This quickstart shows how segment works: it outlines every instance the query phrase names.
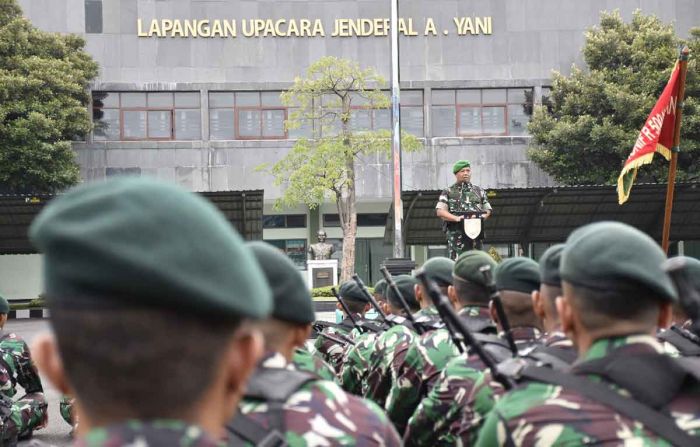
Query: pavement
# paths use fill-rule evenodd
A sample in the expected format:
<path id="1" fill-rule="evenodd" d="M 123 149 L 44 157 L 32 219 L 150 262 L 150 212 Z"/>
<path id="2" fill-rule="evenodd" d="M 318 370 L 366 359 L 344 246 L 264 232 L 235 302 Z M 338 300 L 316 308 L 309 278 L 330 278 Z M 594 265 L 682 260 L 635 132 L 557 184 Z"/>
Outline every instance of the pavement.
<path id="1" fill-rule="evenodd" d="M 39 431 L 35 431 L 34 438 L 58 447 L 70 446 L 72 439 L 70 435 L 71 428 L 62 418 L 59 411 L 59 404 L 61 395 L 43 375 L 42 382 L 47 399 L 49 403 L 49 422 L 47 427 Z M 5 326 L 5 331 L 15 333 L 22 337 L 30 346 L 35 336 L 45 331 L 50 331 L 48 320 L 42 319 L 20 319 L 16 320 L 9 320 Z"/>
<path id="2" fill-rule="evenodd" d="M 34 439 L 40 440 L 50 445 L 58 447 L 70 446 L 72 439 L 70 435 L 71 428 L 62 418 L 59 411 L 59 404 L 61 395 L 43 375 L 42 382 L 47 399 L 49 403 L 49 422 L 47 427 L 34 433 Z M 9 320 L 5 326 L 6 332 L 14 332 L 23 338 L 30 346 L 35 336 L 45 331 L 50 331 L 50 327 L 47 320 L 43 319 L 19 319 L 17 320 Z M 320 320 L 331 321 L 335 321 L 335 312 L 318 312 L 316 317 Z"/>

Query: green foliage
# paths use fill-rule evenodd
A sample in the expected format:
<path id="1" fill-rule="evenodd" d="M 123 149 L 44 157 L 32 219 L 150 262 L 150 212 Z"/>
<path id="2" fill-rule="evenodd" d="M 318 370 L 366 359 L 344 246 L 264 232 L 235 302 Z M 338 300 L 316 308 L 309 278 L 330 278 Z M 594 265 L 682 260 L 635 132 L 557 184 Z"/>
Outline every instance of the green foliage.
<path id="1" fill-rule="evenodd" d="M 327 287 L 323 287 L 313 288 L 311 291 L 311 296 L 314 298 L 323 298 L 332 297 L 335 299 L 331 289 L 334 286 L 329 286 Z M 367 289 L 370 293 L 374 293 L 374 289 L 371 287 L 367 287 Z M 336 288 L 337 290 L 337 285 Z"/>
<path id="2" fill-rule="evenodd" d="M 353 131 L 350 125 L 351 107 L 359 105 L 368 109 L 387 108 L 390 100 L 379 89 L 385 85 L 385 81 L 371 69 L 362 69 L 354 62 L 333 57 L 324 57 L 310 66 L 305 78 L 296 78 L 293 86 L 281 95 L 284 105 L 295 108 L 286 124 L 290 130 L 304 126 L 313 127 L 313 138 L 298 140 L 288 155 L 274 165 L 271 170 L 277 185 L 285 185 L 283 195 L 277 202 L 277 206 L 293 206 L 303 203 L 314 209 L 330 195 L 335 199 L 340 197 L 345 188 L 352 187 L 354 182 L 354 164 L 367 156 L 383 153 L 389 156 L 391 148 L 390 131 Z M 402 151 L 415 151 L 421 147 L 420 140 L 405 133 L 402 137 Z"/>
<path id="3" fill-rule="evenodd" d="M 88 84 L 98 74 L 98 66 L 83 49 L 85 43 L 82 38 L 71 35 L 59 35 L 38 30 L 21 16 L 21 11 L 15 0 L 0 0 L 0 190 L 4 192 L 26 193 L 31 192 L 52 192 L 77 183 L 79 179 L 79 170 L 69 141 L 88 133 L 92 125 L 86 108 L 89 101 Z"/>
<path id="4" fill-rule="evenodd" d="M 583 53 L 589 71 L 573 67 L 571 75 L 567 77 L 554 72 L 551 96 L 545 107 L 536 108 L 529 126 L 533 139 L 529 153 L 530 158 L 558 181 L 567 184 L 614 184 L 625 161 L 630 153 L 640 130 L 666 84 L 679 53 L 679 46 L 687 43 L 691 50 L 683 115 L 678 171 L 678 180 L 696 179 L 700 173 L 700 82 L 697 72 L 697 56 L 700 49 L 700 29 L 694 29 L 688 42 L 676 37 L 672 25 L 664 24 L 654 16 L 645 16 L 637 10 L 630 23 L 624 23 L 618 11 L 610 13 L 602 12 L 600 24 L 587 32 Z M 665 182 L 668 164 L 662 156 L 656 156 L 653 164 L 640 169 L 637 182 Z"/>

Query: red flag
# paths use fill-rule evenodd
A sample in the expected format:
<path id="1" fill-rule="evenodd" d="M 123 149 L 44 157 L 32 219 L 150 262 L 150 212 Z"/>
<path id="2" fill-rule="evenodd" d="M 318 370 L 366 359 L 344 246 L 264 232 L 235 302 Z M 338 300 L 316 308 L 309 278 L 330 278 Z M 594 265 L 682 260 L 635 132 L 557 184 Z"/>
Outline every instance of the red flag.
<path id="1" fill-rule="evenodd" d="M 671 158 L 671 150 L 673 145 L 674 129 L 680 82 L 680 65 L 676 63 L 670 78 L 660 97 L 641 130 L 633 149 L 625 164 L 619 177 L 617 187 L 619 204 L 626 202 L 628 197 L 639 167 L 652 162 L 654 154 L 658 152 L 668 160 Z"/>

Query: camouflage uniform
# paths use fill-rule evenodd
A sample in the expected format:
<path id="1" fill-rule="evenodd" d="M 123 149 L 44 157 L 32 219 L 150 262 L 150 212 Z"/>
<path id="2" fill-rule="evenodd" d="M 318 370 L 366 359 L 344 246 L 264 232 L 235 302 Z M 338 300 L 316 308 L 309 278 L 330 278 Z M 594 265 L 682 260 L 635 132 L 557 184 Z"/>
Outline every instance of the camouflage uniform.
<path id="1" fill-rule="evenodd" d="M 491 206 L 484 190 L 477 186 L 470 183 L 455 183 L 441 192 L 436 208 L 446 208 L 451 214 L 460 215 L 466 212 L 485 211 L 493 210 Z M 460 222 L 451 223 L 443 222 L 446 227 L 446 234 L 450 259 L 456 259 L 462 252 L 473 249 L 482 249 L 482 242 L 480 237 L 476 240 L 472 240 L 464 235 L 462 230 L 458 226 L 463 224 Z"/>
<path id="2" fill-rule="evenodd" d="M 345 351 L 339 376 L 339 382 L 344 390 L 355 395 L 363 395 L 363 383 L 365 383 L 369 368 L 369 361 L 371 353 L 374 351 L 376 341 L 380 334 L 372 332 L 368 332 L 354 337 L 355 345 L 349 345 Z"/>
<path id="3" fill-rule="evenodd" d="M 339 334 L 343 336 L 349 336 L 354 327 L 351 319 L 347 317 L 337 326 L 325 328 L 317 338 L 315 342 L 314 347 L 323 360 L 333 367 L 336 372 L 340 372 L 340 367 L 342 362 L 345 346 L 339 344 L 334 341 L 324 337 L 322 334 L 334 335 Z M 358 319 L 363 318 L 357 313 L 354 318 Z"/>
<path id="4" fill-rule="evenodd" d="M 490 372 L 477 356 L 473 355 L 466 359 L 462 356 L 456 357 L 449 362 L 436 382 L 409 421 L 405 439 L 406 445 L 473 445 L 484 417 L 492 408 L 496 399 L 503 394 L 504 389 L 499 382 L 493 381 Z M 513 334 L 520 353 L 540 343 L 538 331 L 524 331 L 514 328 Z M 574 350 L 572 344 L 562 333 L 554 333 L 542 339 L 542 345 Z"/>
<path id="5" fill-rule="evenodd" d="M 332 367 L 320 357 L 303 348 L 297 348 L 293 354 L 292 363 L 297 370 L 309 372 L 314 374 L 323 380 L 336 381 L 336 377 Z"/>
<path id="6" fill-rule="evenodd" d="M 59 411 L 61 415 L 65 422 L 74 427 L 77 425 L 77 420 L 74 424 L 73 404 L 74 406 L 75 399 L 74 397 L 63 395 L 59 404 Z"/>
<path id="7" fill-rule="evenodd" d="M 48 421 L 48 415 L 47 410 L 48 404 L 43 392 L 39 375 L 37 369 L 32 360 L 29 349 L 25 341 L 13 333 L 3 335 L 0 339 L 0 352 L 2 356 L 2 361 L 6 366 L 10 375 L 12 387 L 1 391 L 8 397 L 13 398 L 18 392 L 16 385 L 20 385 L 24 390 L 26 394 L 13 403 L 11 419 L 19 437 L 29 436 L 35 430 L 45 427 Z"/>
<path id="8" fill-rule="evenodd" d="M 319 445 L 396 446 L 401 445 L 400 438 L 382 410 L 372 402 L 351 395 L 345 392 L 335 383 L 321 380 L 313 380 L 306 383 L 288 398 L 282 409 L 283 414 L 284 436 L 289 447 L 315 446 Z M 240 412 L 265 427 L 269 427 L 268 406 L 265 401 L 255 400 L 246 397 L 239 406 Z M 260 369 L 289 369 L 288 363 L 280 353 L 268 353 L 260 364 Z"/>
<path id="9" fill-rule="evenodd" d="M 404 325 L 397 325 L 384 332 L 377 338 L 374 351 L 371 352 L 369 362 L 369 371 L 367 375 L 363 395 L 380 405 L 384 406 L 392 385 L 391 376 L 391 362 L 395 357 L 397 349 L 409 346 L 418 334 Z M 414 314 L 414 319 L 418 322 L 426 322 L 439 319 L 436 308 L 431 306 L 420 310 Z"/>
<path id="10" fill-rule="evenodd" d="M 592 444 L 650 446 L 666 446 L 670 444 L 647 430 L 637 422 L 616 412 L 605 405 L 589 399 L 575 392 L 556 386 L 535 382 L 531 382 L 504 395 L 496 404 L 485 420 L 477 442 L 477 446 L 512 445 L 588 445 Z M 614 357 L 662 353 L 664 348 L 652 337 L 645 335 L 618 337 L 596 340 L 582 357 L 581 361 Z M 667 406 L 668 414 L 676 420 L 679 426 L 694 436 L 700 436 L 700 389 L 693 389 L 675 396 Z M 611 385 L 611 391 L 623 392 L 620 388 Z M 604 378 L 597 376 L 588 376 L 604 382 Z"/>
<path id="11" fill-rule="evenodd" d="M 429 388 L 436 379 L 449 360 L 460 354 L 458 350 L 446 329 L 438 329 L 415 339 L 405 351 L 405 356 L 398 352 L 392 363 L 392 387 L 387 398 L 386 407 L 387 413 L 399 432 L 403 432 L 410 417 L 426 395 Z M 459 315 L 469 320 L 482 322 L 484 327 L 495 329 L 491 322 L 489 312 L 487 308 L 475 306 L 468 306 L 459 311 Z M 397 350 L 401 349 L 400 345 Z"/>
<path id="12" fill-rule="evenodd" d="M 182 421 L 174 420 L 158 420 L 146 422 L 131 420 L 120 424 L 106 427 L 94 428 L 84 435 L 76 439 L 73 445 L 79 447 L 144 446 L 177 446 L 200 447 L 225 447 L 224 443 L 212 438 L 200 428 Z"/>

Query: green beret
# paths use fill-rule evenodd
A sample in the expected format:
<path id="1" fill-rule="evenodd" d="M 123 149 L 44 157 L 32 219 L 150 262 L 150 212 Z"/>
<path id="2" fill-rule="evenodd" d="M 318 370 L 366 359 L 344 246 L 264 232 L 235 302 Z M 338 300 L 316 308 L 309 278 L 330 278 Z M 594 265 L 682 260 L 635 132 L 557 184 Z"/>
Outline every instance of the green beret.
<path id="1" fill-rule="evenodd" d="M 690 257 L 685 256 L 681 256 L 685 262 L 683 269 L 688 273 L 688 277 L 692 285 L 696 290 L 700 291 L 700 260 Z"/>
<path id="2" fill-rule="evenodd" d="M 483 274 L 480 270 L 481 267 L 488 266 L 491 268 L 492 275 L 497 265 L 491 256 L 484 252 L 479 250 L 471 250 L 461 254 L 454 265 L 453 276 L 458 279 L 475 283 L 483 286 L 487 285 Z"/>
<path id="3" fill-rule="evenodd" d="M 383 279 L 381 279 L 375 283 L 374 288 L 374 293 L 377 294 L 381 295 L 383 297 L 387 296 L 386 295 L 387 282 Z"/>
<path id="4" fill-rule="evenodd" d="M 532 259 L 525 257 L 513 257 L 505 260 L 497 266 L 494 275 L 495 282 L 498 290 L 508 290 L 526 293 L 530 293 L 535 290 L 539 290 L 540 286 L 540 276 L 539 265 Z"/>
<path id="5" fill-rule="evenodd" d="M 470 162 L 467 160 L 458 160 L 453 166 L 453 174 L 455 174 L 461 170 L 466 167 L 470 167 Z"/>
<path id="6" fill-rule="evenodd" d="M 370 302 L 366 296 L 354 280 L 348 280 L 341 284 L 338 290 L 338 294 L 345 300 L 352 300 L 366 303 Z"/>
<path id="7" fill-rule="evenodd" d="M 393 278 L 399 291 L 404 298 L 409 307 L 414 309 L 420 307 L 415 295 L 414 285 L 418 284 L 418 280 L 412 276 L 408 275 L 398 275 Z M 400 308 L 400 303 L 397 295 L 391 287 L 387 287 L 387 300 L 395 307 Z"/>
<path id="8" fill-rule="evenodd" d="M 222 214 L 207 200 L 176 185 L 145 178 L 123 177 L 101 182 L 82 185 L 51 201 L 30 226 L 30 237 L 34 244 L 44 255 L 44 280 L 50 307 L 95 308 L 108 306 L 168 308 L 201 315 L 235 319 L 246 317 L 260 318 L 267 316 L 271 309 L 271 293 L 264 276 L 250 250 Z"/>
<path id="9" fill-rule="evenodd" d="M 5 297 L 0 296 L 0 314 L 8 314 L 10 310 L 9 302 L 4 298 Z"/>
<path id="10" fill-rule="evenodd" d="M 291 260 L 279 249 L 265 242 L 256 241 L 247 244 L 258 262 L 272 291 L 273 304 L 272 317 L 280 320 L 302 324 L 311 323 L 316 319 L 311 295 L 300 273 Z"/>
<path id="11" fill-rule="evenodd" d="M 651 237 L 629 225 L 617 222 L 598 222 L 581 227 L 570 234 L 562 255 L 560 270 L 562 280 L 587 288 L 606 290 L 632 285 L 640 286 L 653 290 L 660 298 L 670 301 L 677 301 L 677 294 L 671 281 L 660 265 L 667 259 L 664 252 Z"/>
<path id="12" fill-rule="evenodd" d="M 562 252 L 566 244 L 557 244 L 548 248 L 542 255 L 539 261 L 540 279 L 541 283 L 557 287 L 561 287 L 561 277 L 559 271 Z"/>
<path id="13" fill-rule="evenodd" d="M 455 262 L 448 258 L 442 257 L 435 257 L 428 260 L 423 264 L 422 269 L 427 275 L 427 276 L 435 281 L 438 285 L 443 287 L 452 285 L 453 279 L 452 275 L 455 263 Z"/>

